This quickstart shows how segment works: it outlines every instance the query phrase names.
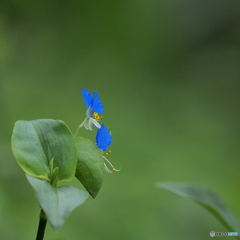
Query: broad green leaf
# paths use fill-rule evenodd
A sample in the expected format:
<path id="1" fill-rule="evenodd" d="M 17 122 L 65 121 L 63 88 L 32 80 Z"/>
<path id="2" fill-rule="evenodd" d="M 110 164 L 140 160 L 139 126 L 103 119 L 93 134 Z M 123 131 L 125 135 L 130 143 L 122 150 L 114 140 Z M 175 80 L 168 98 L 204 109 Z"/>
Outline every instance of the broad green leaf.
<path id="1" fill-rule="evenodd" d="M 182 197 L 188 198 L 193 200 L 205 208 L 217 218 L 228 230 L 228 231 L 232 232 L 234 231 L 240 233 L 240 223 L 235 217 L 229 210 L 223 202 L 218 195 L 211 191 L 200 186 L 190 184 L 170 183 L 166 182 L 161 182 L 156 184 L 158 185 L 156 186 L 164 188 Z"/>
<path id="2" fill-rule="evenodd" d="M 103 179 L 104 173 L 104 162 L 101 154 L 99 150 L 93 142 L 88 139 L 80 137 L 76 137 L 76 143 L 78 155 L 78 160 L 76 172 L 75 176 L 83 185 L 94 199 L 97 195 L 101 187 Z"/>
<path id="3" fill-rule="evenodd" d="M 78 206 L 84 203 L 88 196 L 87 192 L 72 186 L 62 186 L 58 188 L 52 187 L 50 183 L 31 176 L 26 174 L 28 180 L 34 189 L 39 203 L 41 207 L 44 211 L 46 215 L 48 220 L 53 228 L 56 230 L 60 229 L 62 227 L 70 213 Z"/>
<path id="4" fill-rule="evenodd" d="M 77 155 L 74 137 L 72 135 L 65 123 L 59 120 L 45 119 L 38 119 L 40 120 L 26 121 L 17 121 L 15 124 L 12 136 L 12 151 L 18 163 L 24 172 L 30 175 L 50 181 L 51 170 L 50 161 L 53 160 L 53 168 L 52 170 L 58 167 L 58 182 L 71 180 L 75 173 L 77 161 Z"/>

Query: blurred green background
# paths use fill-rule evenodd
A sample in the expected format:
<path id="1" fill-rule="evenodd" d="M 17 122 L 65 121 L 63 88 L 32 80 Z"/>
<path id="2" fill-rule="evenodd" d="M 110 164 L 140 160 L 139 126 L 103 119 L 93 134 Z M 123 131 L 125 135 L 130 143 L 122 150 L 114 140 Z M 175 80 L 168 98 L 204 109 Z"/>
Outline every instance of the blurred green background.
<path id="1" fill-rule="evenodd" d="M 43 118 L 61 119 L 74 131 L 84 118 L 86 110 L 80 94 L 82 88 L 98 91 L 105 108 L 104 122 L 111 130 L 113 135 L 112 154 L 109 158 L 116 168 L 122 167 L 121 173 L 106 174 L 101 191 L 95 200 L 90 199 L 72 213 L 63 228 L 57 234 L 47 225 L 45 240 L 101 240 L 105 239 L 126 240 L 193 239 L 197 240 L 210 239 L 209 231 L 227 231 L 224 227 L 206 211 L 189 200 L 182 199 L 154 186 L 157 181 L 171 181 L 195 183 L 213 190 L 220 195 L 235 215 L 240 216 L 239 194 L 240 142 L 239 82 L 240 78 L 240 2 L 236 0 L 184 0 L 155 1 L 157 0 L 88 1 L 84 0 L 57 1 L 1 0 L 0 5 L 0 98 L 1 120 L 0 151 L 0 240 L 13 240 L 18 239 L 31 240 L 35 238 L 38 222 L 39 208 L 33 191 L 11 153 L 10 138 L 15 121 L 22 119 L 29 120 Z M 81 186 L 75 179 L 70 184 Z M 87 131 L 82 131 L 84 136 L 88 135 Z"/>

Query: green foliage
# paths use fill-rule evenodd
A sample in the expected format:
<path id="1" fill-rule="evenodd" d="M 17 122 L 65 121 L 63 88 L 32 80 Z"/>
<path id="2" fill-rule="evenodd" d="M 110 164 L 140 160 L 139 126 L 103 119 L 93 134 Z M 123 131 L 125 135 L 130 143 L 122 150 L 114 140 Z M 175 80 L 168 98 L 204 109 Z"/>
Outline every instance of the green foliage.
<path id="1" fill-rule="evenodd" d="M 230 232 L 234 231 L 239 233 L 240 231 L 240 223 L 224 204 L 218 195 L 211 191 L 200 186 L 195 185 L 191 184 L 169 183 L 167 182 L 161 182 L 156 185 L 159 187 L 165 188 L 169 191 L 174 193 L 182 197 L 188 198 L 193 200 L 206 209 L 218 219 Z M 236 238 L 240 239 L 240 237 Z"/>
<path id="2" fill-rule="evenodd" d="M 29 182 L 35 190 L 38 201 L 41 207 L 44 211 L 46 215 L 48 220 L 53 228 L 57 230 L 62 226 L 69 215 L 76 207 L 84 203 L 88 196 L 87 192 L 72 186 L 62 186 L 58 188 L 53 187 L 49 182 L 36 178 L 26 174 L 27 178 Z"/>
<path id="3" fill-rule="evenodd" d="M 96 146 L 93 142 L 88 139 L 81 137 L 76 137 L 76 144 L 78 153 L 77 154 L 78 160 L 76 172 L 75 176 L 83 185 L 94 199 L 97 195 L 101 187 L 103 180 L 104 170 L 103 159 L 101 154 Z"/>
<path id="4" fill-rule="evenodd" d="M 57 182 L 68 181 L 72 179 L 75 173 L 77 161 L 75 142 L 73 137 L 70 131 L 63 121 L 48 119 L 38 119 L 40 120 L 26 121 L 17 121 L 15 124 L 12 136 L 12 147 L 13 153 L 18 163 L 24 172 L 28 174 L 50 182 L 53 169 L 58 168 L 58 177 Z M 52 168 L 50 162 L 54 158 Z"/>
<path id="5" fill-rule="evenodd" d="M 15 158 L 22 169 L 26 174 L 28 180 L 36 192 L 37 199 L 48 220 L 53 228 L 57 230 L 62 226 L 72 210 L 84 202 L 88 196 L 87 192 L 72 186 L 65 186 L 57 187 L 58 183 L 65 181 L 72 180 L 74 173 L 94 199 L 101 188 L 103 179 L 104 165 L 102 156 L 99 150 L 93 142 L 88 139 L 80 137 L 74 138 L 72 134 L 64 122 L 58 120 L 44 119 L 29 121 L 16 121 L 12 136 L 12 148 Z"/>

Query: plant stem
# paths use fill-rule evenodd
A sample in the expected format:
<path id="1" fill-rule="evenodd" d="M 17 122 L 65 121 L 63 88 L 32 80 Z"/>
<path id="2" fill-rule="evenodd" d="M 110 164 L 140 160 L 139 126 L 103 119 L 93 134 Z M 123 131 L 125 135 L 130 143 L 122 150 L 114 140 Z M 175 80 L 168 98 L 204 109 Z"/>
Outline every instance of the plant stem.
<path id="1" fill-rule="evenodd" d="M 39 222 L 37 235 L 36 240 L 43 240 L 45 231 L 45 228 L 47 223 L 47 219 L 45 214 L 43 210 L 41 209 L 40 215 L 40 219 Z"/>
<path id="2" fill-rule="evenodd" d="M 80 126 L 82 125 L 79 125 L 74 135 L 74 137 L 77 137 L 79 133 L 81 127 Z"/>

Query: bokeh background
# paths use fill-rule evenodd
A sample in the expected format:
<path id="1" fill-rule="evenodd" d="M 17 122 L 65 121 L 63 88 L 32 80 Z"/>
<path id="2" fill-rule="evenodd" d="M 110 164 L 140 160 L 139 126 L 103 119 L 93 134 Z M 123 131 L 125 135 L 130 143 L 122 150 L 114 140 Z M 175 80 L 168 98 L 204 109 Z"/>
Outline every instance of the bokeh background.
<path id="1" fill-rule="evenodd" d="M 35 238 L 38 222 L 39 208 L 33 191 L 11 153 L 10 138 L 15 121 L 22 119 L 29 120 L 43 118 L 61 119 L 74 131 L 84 118 L 86 110 L 80 94 L 82 88 L 98 91 L 105 108 L 104 122 L 111 130 L 113 135 L 112 154 L 109 158 L 115 166 L 122 169 L 120 173 L 106 174 L 101 191 L 95 200 L 90 199 L 72 213 L 63 228 L 57 233 L 47 226 L 45 240 L 123 240 L 193 239 L 197 240 L 210 239 L 209 231 L 227 231 L 224 227 L 206 211 L 189 200 L 183 199 L 155 186 L 156 182 L 167 181 L 195 183 L 213 190 L 219 194 L 236 216 L 240 216 L 239 194 L 240 144 L 239 112 L 240 68 L 240 2 L 236 0 L 170 0 L 166 1 L 146 0 L 99 1 L 87 0 L 54 1 L 2 0 L 0 4 L 0 93 L 1 125 L 0 138 L 0 240 L 13 240 L 18 239 L 31 240 Z M 79 183 L 74 179 L 70 184 L 81 187 Z M 87 131 L 81 131 L 84 136 L 90 135 Z"/>

